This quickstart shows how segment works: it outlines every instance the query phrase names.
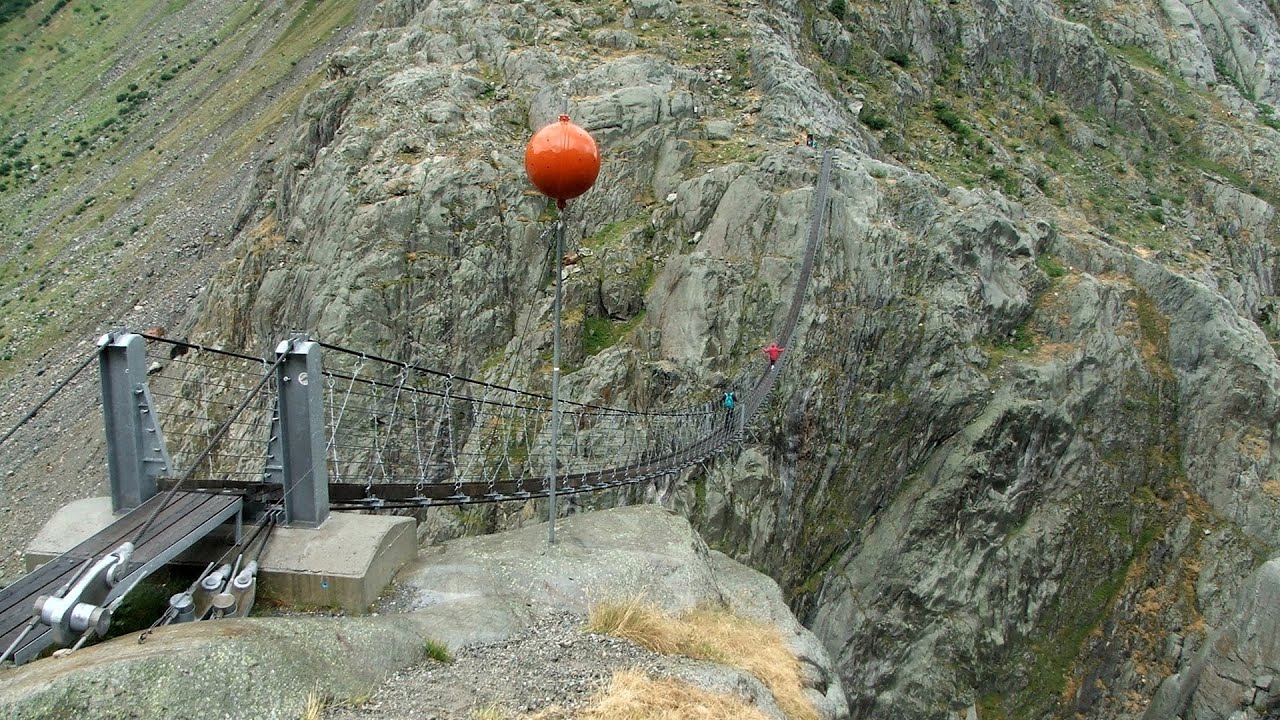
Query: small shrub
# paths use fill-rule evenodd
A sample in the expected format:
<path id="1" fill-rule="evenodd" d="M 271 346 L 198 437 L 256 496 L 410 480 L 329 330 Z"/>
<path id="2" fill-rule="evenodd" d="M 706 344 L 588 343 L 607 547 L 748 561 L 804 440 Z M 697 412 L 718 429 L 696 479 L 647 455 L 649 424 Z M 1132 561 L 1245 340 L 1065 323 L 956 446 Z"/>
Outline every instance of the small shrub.
<path id="1" fill-rule="evenodd" d="M 828 6 L 828 11 L 839 20 L 844 21 L 847 11 L 847 7 L 846 0 L 831 0 Z"/>
<path id="2" fill-rule="evenodd" d="M 910 56 L 905 50 L 895 49 L 885 53 L 885 59 L 895 64 L 904 69 L 908 68 L 910 64 Z"/>
<path id="3" fill-rule="evenodd" d="M 427 639 L 424 643 L 423 649 L 426 658 L 445 664 L 453 663 L 453 658 L 445 644 L 439 641 L 432 639 Z"/>
<path id="4" fill-rule="evenodd" d="M 885 117 L 876 113 L 875 111 L 869 109 L 864 106 L 859 114 L 859 119 L 869 128 L 875 131 L 882 131 L 889 127 L 890 121 Z"/>
<path id="5" fill-rule="evenodd" d="M 972 136 L 972 129 L 949 104 L 941 100 L 936 100 L 933 105 L 934 114 L 941 124 L 961 138 L 967 140 Z"/>

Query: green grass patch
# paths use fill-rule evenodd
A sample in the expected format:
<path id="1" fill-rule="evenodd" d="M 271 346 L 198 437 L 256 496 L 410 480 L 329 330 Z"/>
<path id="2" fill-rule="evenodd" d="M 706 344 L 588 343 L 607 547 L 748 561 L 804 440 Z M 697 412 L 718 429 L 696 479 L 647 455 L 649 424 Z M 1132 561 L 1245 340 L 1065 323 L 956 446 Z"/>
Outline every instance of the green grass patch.
<path id="1" fill-rule="evenodd" d="M 1004 710 L 1003 701 L 1004 696 L 1002 692 L 996 691 L 982 694 L 976 700 L 976 704 L 979 718 L 983 720 L 1006 720 L 1007 716 Z"/>
<path id="2" fill-rule="evenodd" d="M 932 107 L 935 118 L 945 127 L 958 137 L 967 141 L 973 137 L 973 129 L 964 121 L 959 114 L 950 104 L 943 100 L 935 100 Z"/>
<path id="3" fill-rule="evenodd" d="M 447 646 L 442 642 L 430 638 L 424 641 L 423 649 L 425 658 L 445 664 L 453 663 L 453 658 Z"/>
<path id="4" fill-rule="evenodd" d="M 1280 119 L 1277 115 L 1274 108 L 1270 105 L 1265 103 L 1258 103 L 1257 107 L 1260 121 L 1265 125 L 1274 129 L 1280 130 Z"/>
<path id="5" fill-rule="evenodd" d="M 1113 54 L 1128 61 L 1130 65 L 1137 68 L 1156 72 L 1163 75 L 1165 71 L 1165 64 L 1145 49 L 1135 45 L 1120 45 L 1110 47 Z"/>
<path id="6" fill-rule="evenodd" d="M 1065 267 L 1060 263 L 1050 254 L 1045 253 L 1036 256 L 1035 263 L 1037 267 L 1047 276 L 1052 279 L 1063 277 L 1067 272 Z"/>
<path id="7" fill-rule="evenodd" d="M 589 317 L 584 321 L 583 340 L 583 350 L 585 355 L 593 356 L 614 345 L 640 323 L 646 313 L 642 312 L 625 321 L 618 321 L 602 317 Z"/>
<path id="8" fill-rule="evenodd" d="M 859 114 L 859 119 L 869 128 L 876 131 L 881 131 L 887 129 L 891 124 L 889 119 L 864 105 Z"/>
<path id="9" fill-rule="evenodd" d="M 999 349 L 1019 352 L 1031 350 L 1034 346 L 1034 337 L 1029 326 L 1029 322 L 1025 322 L 1013 329 L 1008 337 L 996 345 Z"/>
<path id="10" fill-rule="evenodd" d="M 589 237 L 583 242 L 583 246 L 596 251 L 608 248 L 622 246 L 625 238 L 647 221 L 649 217 L 645 214 L 637 214 L 625 219 L 610 223 Z"/>

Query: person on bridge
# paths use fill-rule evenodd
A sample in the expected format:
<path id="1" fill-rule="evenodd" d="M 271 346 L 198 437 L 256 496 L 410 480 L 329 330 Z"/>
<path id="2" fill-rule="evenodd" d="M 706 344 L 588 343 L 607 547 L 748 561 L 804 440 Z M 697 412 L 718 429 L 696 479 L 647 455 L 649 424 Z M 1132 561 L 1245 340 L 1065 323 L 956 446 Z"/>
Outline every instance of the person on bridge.
<path id="1" fill-rule="evenodd" d="M 763 351 L 769 359 L 771 372 L 773 370 L 779 357 L 784 351 L 783 347 L 779 347 L 775 342 L 762 349 L 762 353 Z"/>
<path id="2" fill-rule="evenodd" d="M 725 410 L 725 420 L 726 428 L 731 428 L 733 416 L 736 405 L 736 400 L 735 393 L 731 390 L 724 392 L 723 396 L 722 405 Z"/>

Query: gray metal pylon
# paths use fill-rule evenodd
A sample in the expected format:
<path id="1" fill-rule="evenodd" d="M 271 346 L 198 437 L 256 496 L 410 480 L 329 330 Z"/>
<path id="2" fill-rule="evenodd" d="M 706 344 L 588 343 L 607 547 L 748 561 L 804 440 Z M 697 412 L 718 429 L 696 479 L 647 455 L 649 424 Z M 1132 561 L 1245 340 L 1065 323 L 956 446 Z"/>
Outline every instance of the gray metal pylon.
<path id="1" fill-rule="evenodd" d="M 102 336 L 98 341 L 100 377 L 108 465 L 113 511 L 119 512 L 137 507 L 157 493 L 157 477 L 172 473 L 172 463 L 154 412 L 154 406 L 146 379 L 144 338 L 138 334 L 116 331 Z"/>
<path id="2" fill-rule="evenodd" d="M 277 366 L 279 459 L 283 478 L 285 524 L 294 527 L 315 528 L 327 519 L 329 509 L 328 480 L 323 405 L 323 387 L 319 344 L 305 339 L 292 339 L 280 343 L 276 348 L 277 357 L 283 359 Z"/>

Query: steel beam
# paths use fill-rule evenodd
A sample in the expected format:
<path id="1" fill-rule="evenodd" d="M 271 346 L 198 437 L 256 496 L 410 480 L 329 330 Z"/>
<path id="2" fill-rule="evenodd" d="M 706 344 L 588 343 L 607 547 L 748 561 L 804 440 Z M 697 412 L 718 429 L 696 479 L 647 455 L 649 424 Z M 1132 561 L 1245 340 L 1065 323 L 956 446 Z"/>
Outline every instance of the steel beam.
<path id="1" fill-rule="evenodd" d="M 156 493 L 156 478 L 172 473 L 172 462 L 153 411 L 154 406 L 146 380 L 145 346 L 143 337 L 134 333 L 114 332 L 103 336 L 98 340 L 100 376 L 108 465 L 113 511 L 119 513 L 139 506 Z"/>
<path id="2" fill-rule="evenodd" d="M 278 409 L 271 446 L 278 451 L 280 457 L 271 459 L 271 464 L 278 460 L 284 492 L 284 519 L 287 526 L 310 528 L 318 527 L 327 519 L 329 510 L 328 481 L 323 405 L 323 385 L 319 344 L 303 339 L 282 341 L 276 349 L 277 357 L 283 359 L 277 366 Z"/>

